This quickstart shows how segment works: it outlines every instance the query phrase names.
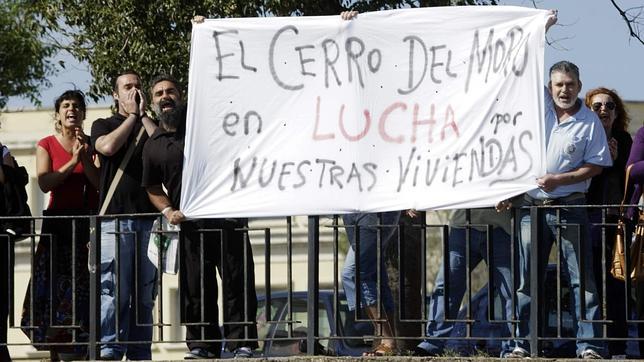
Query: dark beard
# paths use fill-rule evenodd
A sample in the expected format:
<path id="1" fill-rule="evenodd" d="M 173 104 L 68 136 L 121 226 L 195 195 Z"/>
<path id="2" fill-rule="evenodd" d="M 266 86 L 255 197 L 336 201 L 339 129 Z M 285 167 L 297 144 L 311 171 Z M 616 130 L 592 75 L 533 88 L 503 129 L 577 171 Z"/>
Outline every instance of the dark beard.
<path id="1" fill-rule="evenodd" d="M 162 112 L 159 116 L 159 120 L 163 128 L 169 131 L 175 131 L 179 132 L 183 131 L 185 127 L 186 115 L 186 109 L 185 105 L 181 105 L 171 110 L 166 112 Z"/>

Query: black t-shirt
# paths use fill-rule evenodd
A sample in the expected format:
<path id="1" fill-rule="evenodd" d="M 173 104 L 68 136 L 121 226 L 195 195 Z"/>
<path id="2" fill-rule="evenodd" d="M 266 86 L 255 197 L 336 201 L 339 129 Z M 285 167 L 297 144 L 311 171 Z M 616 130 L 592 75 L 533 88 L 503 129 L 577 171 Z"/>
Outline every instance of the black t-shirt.
<path id="1" fill-rule="evenodd" d="M 143 171 L 142 184 L 144 187 L 163 184 L 166 188 L 173 207 L 178 210 L 180 206 L 180 198 L 182 182 L 183 153 L 184 145 L 184 140 L 182 136 L 178 135 L 174 132 L 167 132 L 158 127 L 145 145 L 143 152 Z"/>
<path id="2" fill-rule="evenodd" d="M 129 161 L 107 209 L 106 214 L 143 213 L 157 212 L 150 201 L 145 190 L 141 185 L 142 175 L 142 153 L 145 142 L 148 138 L 147 133 L 144 133 Z M 112 181 L 131 143 L 135 142 L 136 137 L 143 126 L 141 122 L 136 122 L 125 144 L 113 155 L 108 157 L 98 153 L 100 162 L 100 205 L 102 206 Z M 95 150 L 96 140 L 100 137 L 109 134 L 121 125 L 125 119 L 123 115 L 117 114 L 109 118 L 97 120 L 93 123 L 91 133 L 91 143 Z"/>

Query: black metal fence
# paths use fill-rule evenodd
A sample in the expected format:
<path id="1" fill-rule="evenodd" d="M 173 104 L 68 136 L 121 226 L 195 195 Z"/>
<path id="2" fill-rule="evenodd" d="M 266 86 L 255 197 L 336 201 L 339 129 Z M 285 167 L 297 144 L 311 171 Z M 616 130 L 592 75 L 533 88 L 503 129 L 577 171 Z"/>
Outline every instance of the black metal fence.
<path id="1" fill-rule="evenodd" d="M 489 277 L 495 273 L 494 257 L 496 253 L 492 225 L 472 224 L 470 212 L 465 213 L 465 274 L 450 275 L 449 255 L 450 233 L 445 217 L 439 218 L 432 212 L 413 219 L 405 219 L 394 225 L 377 225 L 377 258 L 390 258 L 387 268 L 395 299 L 395 328 L 399 347 L 410 349 L 427 336 L 425 326 L 431 320 L 429 306 L 436 273 L 440 264 L 444 275 L 445 293 L 443 309 L 447 310 L 451 283 L 464 283 L 465 297 L 457 315 L 446 315 L 444 319 L 454 323 L 449 335 L 436 338 L 453 344 L 460 353 L 498 354 L 502 341 L 525 340 L 532 346 L 532 355 L 574 357 L 576 314 L 568 300 L 573 289 L 565 267 L 561 240 L 563 228 L 579 228 L 579 224 L 571 224 L 560 214 L 561 210 L 575 206 L 545 206 L 512 210 L 509 253 L 512 316 L 504 315 L 499 304 L 499 286 Z M 101 339 L 101 251 L 101 218 L 96 216 L 65 216 L 30 217 L 30 230 L 22 235 L 0 234 L 2 311 L 8 314 L 8 328 L 21 329 L 30 342 L 0 341 L 0 347 L 30 344 L 39 349 L 57 348 L 70 353 L 80 353 L 93 360 L 100 357 Z M 341 268 L 348 243 L 340 217 L 307 216 L 306 253 L 294 246 L 293 217 L 282 218 L 279 236 L 285 249 L 286 285 L 271 286 L 275 255 L 271 248 L 277 241 L 269 222 L 236 228 L 247 241 L 250 236 L 254 250 L 263 250 L 264 266 L 263 287 L 257 289 L 258 301 L 257 314 L 230 323 L 225 312 L 222 324 L 260 325 L 256 355 L 281 356 L 297 354 L 320 355 L 324 354 L 357 355 L 368 349 L 379 333 L 361 308 L 354 312 L 348 311 L 341 281 Z M 592 321 L 583 318 L 580 322 L 601 325 L 601 333 L 588 339 L 604 343 L 625 343 L 624 354 L 639 355 L 641 301 L 637 301 L 640 292 L 639 285 L 623 283 L 616 289 L 622 298 L 615 298 L 614 282 L 606 266 L 611 259 L 616 207 L 579 206 L 593 214 L 591 235 L 573 241 L 582 255 L 595 245 L 594 267 L 580 261 L 579 294 L 582 316 L 587 288 L 584 276 L 588 270 L 595 270 L 598 282 L 595 292 L 599 300 L 600 318 Z M 521 285 L 519 235 L 522 212 L 531 222 L 529 290 L 532 297 L 528 319 L 530 331 L 539 331 L 522 336 L 516 334 L 516 326 L 522 321 L 517 312 L 519 301 L 517 290 Z M 164 318 L 164 310 L 177 301 L 164 301 L 164 293 L 158 293 L 154 302 L 154 321 L 146 324 L 155 330 L 150 343 L 177 343 L 186 341 L 164 333 L 164 328 L 173 324 Z M 28 249 L 31 279 L 26 288 L 28 295 L 21 308 L 15 304 L 17 290 L 24 290 L 24 284 L 15 285 L 14 271 L 27 265 L 16 265 L 15 248 Z M 539 258 L 543 258 L 543 213 L 554 214 L 555 247 L 548 257 L 550 261 L 545 271 L 539 269 Z M 485 234 L 484 267 L 472 265 L 471 231 L 477 228 Z M 220 257 L 224 257 L 227 237 L 224 229 L 200 227 L 202 255 L 210 233 L 219 233 L 222 238 Z M 42 220 L 59 220 L 67 230 L 65 240 L 55 242 L 57 229 L 41 231 Z M 247 328 L 245 333 L 231 340 L 224 337 L 209 338 L 203 333 L 195 340 L 231 343 L 251 338 Z M 394 227 L 396 231 L 391 247 L 385 248 L 381 229 Z M 294 274 L 307 273 L 306 290 L 294 290 Z M 65 298 L 67 315 L 61 320 L 51 306 Z M 626 332 L 621 334 L 612 332 L 611 326 L 617 323 L 611 310 L 616 310 Z M 208 327 L 205 320 L 186 322 L 181 312 L 180 326 Z M 321 270 L 320 256 L 331 253 L 332 265 Z M 118 215 L 103 218 L 158 218 L 160 215 Z M 165 277 L 163 273 L 157 273 L 155 279 L 156 290 L 163 290 Z M 306 271 L 294 267 L 294 258 L 306 258 Z M 64 274 L 64 293 L 59 296 L 60 286 L 51 281 Z M 44 259 L 38 243 L 48 244 L 49 253 Z M 248 271 L 253 259 L 242 258 L 243 270 Z M 321 273 L 332 275 L 330 284 L 320 282 Z M 37 277 L 40 272 L 49 276 L 44 287 Z M 212 306 L 202 303 L 200 314 L 202 318 Z M 44 303 L 50 306 L 39 316 L 37 310 Z M 171 234 L 176 232 L 157 229 L 152 234 Z M 379 314 L 376 325 L 384 323 L 386 318 Z M 117 338 L 114 343 L 135 344 Z M 122 285 L 116 285 L 117 300 Z M 204 271 L 200 276 L 203 291 L 204 285 Z M 246 310 L 250 300 L 242 300 Z M 379 289 L 377 300 L 384 298 Z M 179 296 L 184 292 L 179 284 Z"/>

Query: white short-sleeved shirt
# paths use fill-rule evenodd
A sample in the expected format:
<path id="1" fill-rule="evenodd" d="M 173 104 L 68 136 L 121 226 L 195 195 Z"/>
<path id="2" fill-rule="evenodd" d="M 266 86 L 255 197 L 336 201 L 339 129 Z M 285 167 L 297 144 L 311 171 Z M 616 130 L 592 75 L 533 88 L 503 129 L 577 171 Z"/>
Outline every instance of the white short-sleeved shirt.
<path id="1" fill-rule="evenodd" d="M 597 115 L 582 103 L 580 110 L 573 116 L 559 124 L 551 94 L 546 89 L 544 99 L 545 103 L 546 141 L 546 172 L 550 174 L 560 174 L 574 170 L 585 164 L 592 164 L 604 167 L 612 166 L 612 161 L 604 129 Z M 569 185 L 560 186 L 550 193 L 538 188 L 527 192 L 532 197 L 538 199 L 551 199 L 564 197 L 576 192 L 585 193 L 590 185 L 591 178 L 584 181 Z"/>

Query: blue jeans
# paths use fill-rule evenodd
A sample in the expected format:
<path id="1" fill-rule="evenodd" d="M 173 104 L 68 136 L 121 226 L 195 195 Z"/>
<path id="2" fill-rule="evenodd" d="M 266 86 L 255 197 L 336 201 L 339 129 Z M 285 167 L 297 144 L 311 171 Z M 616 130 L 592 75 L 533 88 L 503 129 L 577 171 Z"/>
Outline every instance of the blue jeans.
<path id="1" fill-rule="evenodd" d="M 584 274 L 585 288 L 584 292 L 585 302 L 585 309 L 584 320 L 600 320 L 600 313 L 598 295 L 592 268 L 593 262 L 593 250 L 589 230 L 587 211 L 583 208 L 561 208 L 560 212 L 561 220 L 557 220 L 556 209 L 545 209 L 541 221 L 543 239 L 539 240 L 538 275 L 544 276 L 551 248 L 559 230 L 561 237 L 561 261 L 564 273 L 570 277 L 570 287 L 571 305 L 575 310 L 573 323 L 576 323 L 577 349 L 578 355 L 586 349 L 590 348 L 601 354 L 604 354 L 604 343 L 587 339 L 601 337 L 601 324 L 582 321 L 580 301 L 580 274 L 579 261 L 582 256 L 585 267 Z M 520 285 L 517 293 L 518 315 L 520 319 L 517 330 L 517 337 L 526 339 L 529 335 L 529 324 L 531 295 L 530 289 L 531 220 L 529 210 L 521 210 L 521 241 L 519 250 L 520 256 Z M 515 345 L 530 352 L 529 342 L 525 340 L 517 340 Z M 585 200 L 574 200 L 574 204 L 583 204 Z M 557 226 L 558 223 L 567 225 Z M 544 290 L 542 285 L 539 290 Z"/>
<path id="2" fill-rule="evenodd" d="M 392 294 L 388 284 L 388 279 L 383 252 L 390 241 L 397 227 L 375 227 L 379 225 L 397 225 L 400 217 L 400 211 L 382 213 L 382 224 L 380 222 L 376 213 L 363 213 L 343 215 L 343 220 L 349 241 L 351 245 L 346 257 L 342 273 L 342 280 L 347 300 L 349 310 L 356 310 L 356 272 L 359 266 L 359 278 L 361 307 L 372 306 L 378 304 L 378 292 L 380 287 L 382 305 L 386 311 L 392 311 L 394 307 Z M 381 242 L 381 259 L 377 260 L 377 250 L 378 230 L 380 230 Z M 356 242 L 360 253 L 356 261 Z M 358 230 L 358 240 L 356 241 L 356 226 Z M 378 271 L 380 276 L 380 284 L 378 284 Z"/>
<path id="3" fill-rule="evenodd" d="M 461 228 L 451 228 L 449 238 L 449 260 L 448 311 L 445 310 L 445 297 L 444 268 L 441 264 L 435 282 L 435 286 L 430 303 L 428 321 L 426 332 L 427 337 L 450 337 L 455 323 L 446 320 L 456 319 L 466 288 L 466 241 L 467 229 Z M 513 310 L 511 297 L 513 290 L 510 266 L 510 236 L 502 228 L 494 228 L 490 240 L 493 244 L 493 280 L 494 288 L 499 291 L 502 304 L 505 308 L 501 319 L 508 320 L 513 316 Z M 487 233 L 471 228 L 470 233 L 470 270 L 474 269 L 483 260 L 487 261 Z M 438 339 L 432 340 L 426 339 L 417 346 L 433 354 L 442 354 L 447 339 Z M 502 343 L 502 354 L 511 350 L 510 342 L 505 339 Z M 511 324 L 507 324 L 507 335 L 510 335 Z"/>
<path id="4" fill-rule="evenodd" d="M 115 259 L 116 249 L 115 219 L 103 220 L 101 226 L 101 357 L 109 357 L 120 360 L 125 353 L 129 360 L 151 360 L 152 318 L 152 313 L 156 291 L 156 268 L 147 257 L 147 251 L 153 219 L 147 218 L 125 218 L 119 220 L 119 256 Z M 128 344 L 108 343 L 117 341 L 116 330 L 116 317 L 118 313 L 118 341 L 145 341 L 139 344 Z M 118 303 L 116 303 L 116 296 L 118 290 Z M 119 269 L 117 274 L 116 267 L 117 263 Z"/>

